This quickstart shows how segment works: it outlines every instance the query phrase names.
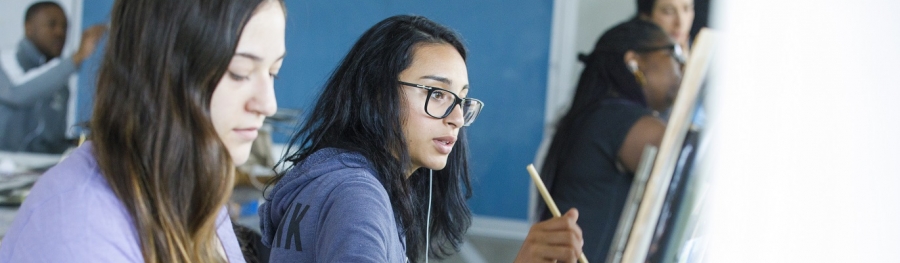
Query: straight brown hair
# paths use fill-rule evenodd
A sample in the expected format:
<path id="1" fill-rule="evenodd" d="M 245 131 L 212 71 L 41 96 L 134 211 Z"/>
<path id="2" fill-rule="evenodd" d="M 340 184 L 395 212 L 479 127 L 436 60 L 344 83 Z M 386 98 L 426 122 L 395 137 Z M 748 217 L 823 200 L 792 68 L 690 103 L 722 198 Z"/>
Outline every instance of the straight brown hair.
<path id="1" fill-rule="evenodd" d="M 101 172 L 132 218 L 145 262 L 223 262 L 227 260 L 218 252 L 220 244 L 216 232 L 216 217 L 231 194 L 234 177 L 234 165 L 225 147 L 214 130 L 209 111 L 212 94 L 234 55 L 243 27 L 264 0 L 117 0 L 112 9 L 108 43 L 99 73 L 94 107 L 90 125 L 94 151 Z"/>

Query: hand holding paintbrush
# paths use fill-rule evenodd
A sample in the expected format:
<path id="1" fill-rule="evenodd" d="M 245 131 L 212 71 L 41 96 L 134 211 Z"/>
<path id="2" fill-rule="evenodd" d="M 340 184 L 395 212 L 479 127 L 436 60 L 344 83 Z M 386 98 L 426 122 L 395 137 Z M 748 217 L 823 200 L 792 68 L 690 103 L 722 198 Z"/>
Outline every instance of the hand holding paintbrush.
<path id="1" fill-rule="evenodd" d="M 576 209 L 570 209 L 565 215 L 561 215 L 548 193 L 532 165 L 529 165 L 528 168 L 539 190 L 544 197 L 547 204 L 554 216 L 555 217 L 538 223 L 532 226 L 518 255 L 515 262 L 552 262 L 555 260 L 561 262 L 575 262 L 576 259 L 583 263 L 588 262 L 581 250 L 583 243 L 580 227 L 576 224 L 578 213 Z"/>

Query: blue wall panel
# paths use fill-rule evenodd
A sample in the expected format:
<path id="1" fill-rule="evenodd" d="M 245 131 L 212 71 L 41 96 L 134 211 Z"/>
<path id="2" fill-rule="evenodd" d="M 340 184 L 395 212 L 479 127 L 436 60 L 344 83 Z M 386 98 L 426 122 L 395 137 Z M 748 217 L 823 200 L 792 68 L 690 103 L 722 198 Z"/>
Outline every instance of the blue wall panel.
<path id="1" fill-rule="evenodd" d="M 95 91 L 97 72 L 99 68 L 102 56 L 105 50 L 105 40 L 101 40 L 92 56 L 84 60 L 78 72 L 78 88 L 76 116 L 76 128 L 79 132 L 83 129 L 77 124 L 89 121 L 93 105 L 93 98 Z M 114 2 L 113 0 L 92 0 L 83 2 L 82 30 L 97 24 L 108 24 L 110 19 L 109 14 Z"/>
<path id="2" fill-rule="evenodd" d="M 308 112 L 325 81 L 358 37 L 368 28 L 384 18 L 398 14 L 414 14 L 423 15 L 457 30 L 462 36 L 470 51 L 468 65 L 471 90 L 469 96 L 481 99 L 487 105 L 478 120 L 468 129 L 472 154 L 474 181 L 474 196 L 469 202 L 475 214 L 524 220 L 527 216 L 529 177 L 524 167 L 531 162 L 542 137 L 542 127 L 546 87 L 552 8 L 552 0 L 494 1 L 421 1 L 403 0 L 381 1 L 322 1 L 287 1 L 288 13 L 286 42 L 287 54 L 282 70 L 275 84 L 279 107 L 296 108 Z M 98 21 L 106 21 L 112 1 L 86 1 L 84 24 L 89 25 Z M 90 70 L 98 62 L 90 60 L 82 70 L 79 107 L 89 108 L 94 76 Z M 78 115 L 80 120 L 86 120 L 89 114 L 82 110 Z M 285 142 L 285 136 L 275 135 L 276 142 Z"/>

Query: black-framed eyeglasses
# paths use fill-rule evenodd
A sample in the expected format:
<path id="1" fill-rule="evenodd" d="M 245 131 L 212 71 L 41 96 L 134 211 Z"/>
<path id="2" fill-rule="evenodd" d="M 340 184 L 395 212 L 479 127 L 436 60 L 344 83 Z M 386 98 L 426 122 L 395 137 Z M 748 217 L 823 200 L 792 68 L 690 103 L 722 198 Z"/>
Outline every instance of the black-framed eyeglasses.
<path id="1" fill-rule="evenodd" d="M 671 55 L 677 62 L 681 64 L 685 64 L 686 60 L 684 53 L 680 45 L 676 44 L 669 45 L 657 47 L 639 48 L 635 49 L 635 51 L 640 52 L 650 52 L 658 50 L 669 50 Z"/>
<path id="2" fill-rule="evenodd" d="M 479 114 L 485 104 L 481 101 L 473 98 L 461 98 L 456 94 L 448 90 L 430 86 L 399 81 L 403 85 L 424 89 L 428 91 L 428 93 L 425 104 L 425 110 L 428 115 L 435 118 L 442 119 L 450 115 L 457 104 L 461 106 L 463 112 L 464 120 L 463 126 L 467 126 L 471 125 Z"/>

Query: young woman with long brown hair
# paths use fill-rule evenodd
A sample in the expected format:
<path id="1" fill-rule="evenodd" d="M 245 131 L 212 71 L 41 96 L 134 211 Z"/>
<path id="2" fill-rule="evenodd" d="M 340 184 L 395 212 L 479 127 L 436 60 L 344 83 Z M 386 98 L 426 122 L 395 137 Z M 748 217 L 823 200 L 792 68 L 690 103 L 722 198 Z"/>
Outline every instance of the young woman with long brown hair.
<path id="1" fill-rule="evenodd" d="M 111 13 L 110 35 L 99 75 L 94 109 L 90 124 L 92 139 L 42 176 L 21 208 L 0 249 L 0 262 L 244 262 L 224 206 L 231 193 L 235 165 L 247 161 L 251 144 L 264 118 L 276 111 L 273 82 L 284 56 L 285 9 L 281 0 L 122 0 L 116 2 Z"/>

